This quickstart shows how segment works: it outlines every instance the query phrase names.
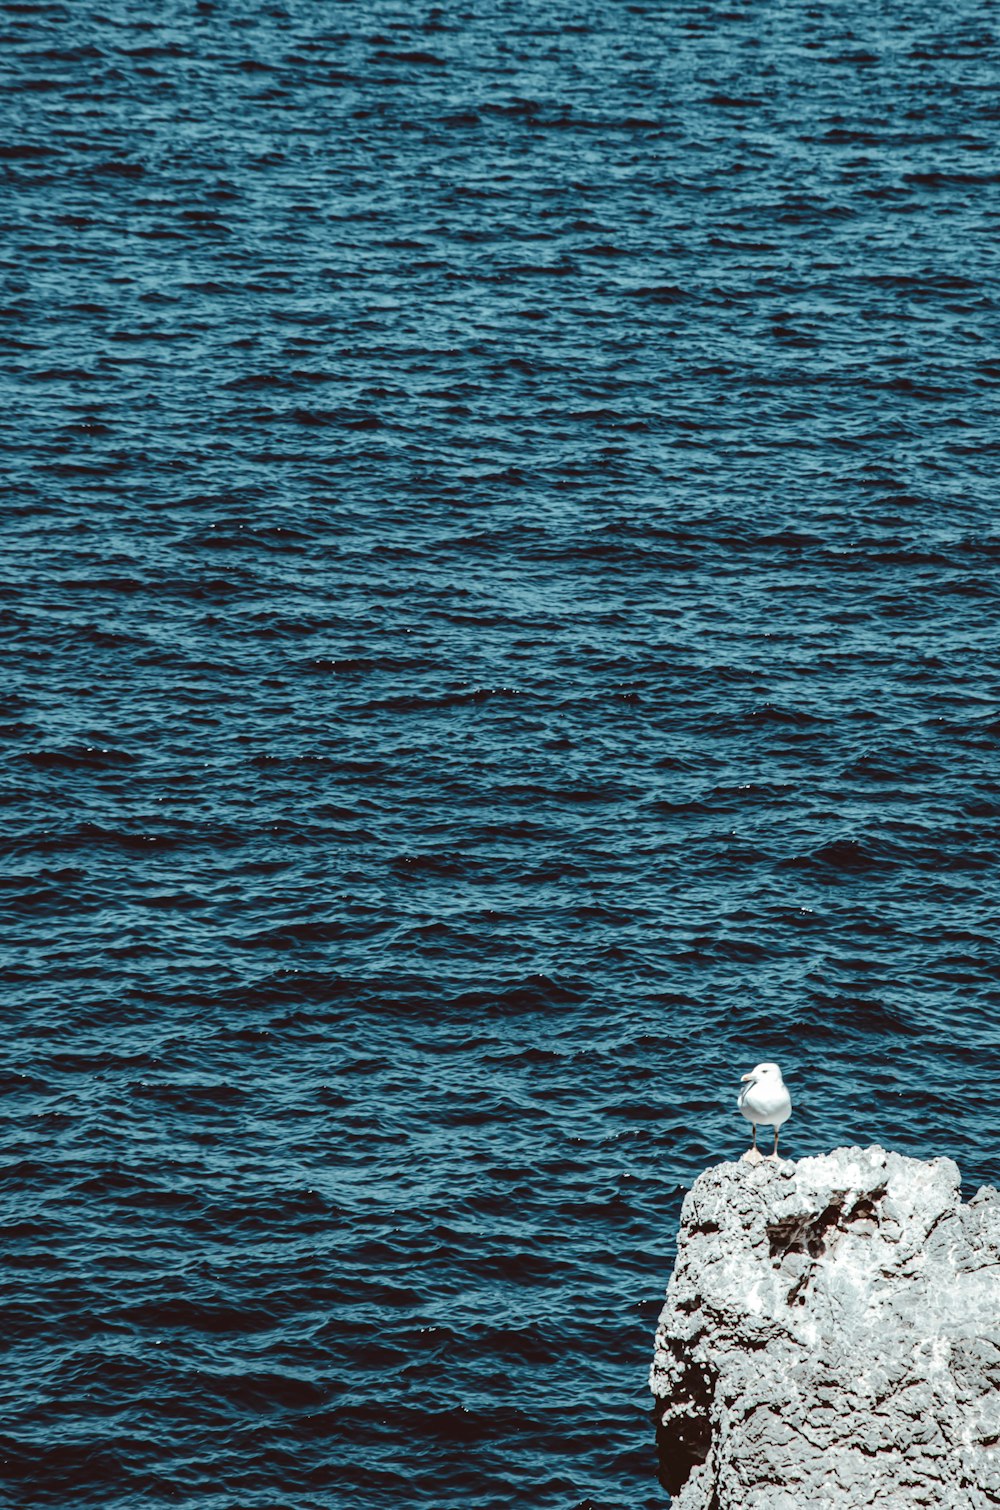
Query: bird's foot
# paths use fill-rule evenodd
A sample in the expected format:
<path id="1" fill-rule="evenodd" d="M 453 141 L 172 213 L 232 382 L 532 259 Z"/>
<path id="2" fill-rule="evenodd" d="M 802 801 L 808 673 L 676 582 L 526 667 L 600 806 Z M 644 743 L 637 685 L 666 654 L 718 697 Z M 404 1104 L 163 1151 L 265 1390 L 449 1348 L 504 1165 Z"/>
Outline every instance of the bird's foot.
<path id="1" fill-rule="evenodd" d="M 752 1147 L 746 1151 L 742 1157 L 744 1161 L 756 1166 L 763 1161 L 763 1156 L 758 1148 Z"/>

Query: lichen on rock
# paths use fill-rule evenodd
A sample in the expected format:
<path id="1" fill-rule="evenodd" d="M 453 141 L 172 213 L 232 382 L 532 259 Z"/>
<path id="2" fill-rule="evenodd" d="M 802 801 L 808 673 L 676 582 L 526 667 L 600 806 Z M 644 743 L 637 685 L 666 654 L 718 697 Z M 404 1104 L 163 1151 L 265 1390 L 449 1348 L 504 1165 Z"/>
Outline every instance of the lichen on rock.
<path id="1" fill-rule="evenodd" d="M 654 1395 L 662 1476 L 678 1510 L 860 1510 L 871 1505 L 883 1510 L 980 1510 L 1000 1504 L 1000 1195 L 988 1186 L 963 1205 L 958 1167 L 946 1157 L 927 1162 L 857 1146 L 797 1162 L 723 1163 L 702 1173 L 683 1203 L 676 1261 L 657 1329 L 650 1383 Z"/>

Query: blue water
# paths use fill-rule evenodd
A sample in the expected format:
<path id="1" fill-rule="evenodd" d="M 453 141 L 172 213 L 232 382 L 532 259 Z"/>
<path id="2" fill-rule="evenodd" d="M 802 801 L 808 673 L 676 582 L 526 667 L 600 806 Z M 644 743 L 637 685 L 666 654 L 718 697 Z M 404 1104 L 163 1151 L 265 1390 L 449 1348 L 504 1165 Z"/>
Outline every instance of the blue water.
<path id="1" fill-rule="evenodd" d="M 485 1 L 469 6 L 232 0 L 0 3 L 3 521 L 3 1052 L 0 1478 L 11 1505 L 71 1510 L 509 1510 L 662 1508 L 645 1375 L 684 1190 L 706 1164 L 742 1152 L 737 1078 L 761 1058 L 780 1062 L 796 1104 L 782 1141 L 793 1158 L 856 1142 L 958 1159 L 969 1188 L 996 1178 L 1000 677 L 997 14 L 974 0 Z"/>

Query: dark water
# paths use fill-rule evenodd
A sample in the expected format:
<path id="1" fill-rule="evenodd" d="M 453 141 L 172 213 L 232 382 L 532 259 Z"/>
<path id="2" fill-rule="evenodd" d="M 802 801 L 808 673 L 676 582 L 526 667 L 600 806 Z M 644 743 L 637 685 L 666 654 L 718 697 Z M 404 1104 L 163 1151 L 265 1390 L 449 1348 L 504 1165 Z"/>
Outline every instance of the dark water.
<path id="1" fill-rule="evenodd" d="M 785 1139 L 793 1157 L 857 1141 L 958 1158 L 969 1187 L 996 1178 L 999 677 L 998 12 L 971 0 L 731 0 L 725 4 L 486 0 L 482 4 L 0 3 L 4 534 L 2 570 L 4 1012 L 0 1470 L 11 1505 L 216 1510 L 662 1506 L 644 1378 L 683 1190 L 708 1162 L 740 1153 L 747 1131 L 733 1109 L 737 1077 L 762 1057 L 780 1060 L 797 1105 Z"/>

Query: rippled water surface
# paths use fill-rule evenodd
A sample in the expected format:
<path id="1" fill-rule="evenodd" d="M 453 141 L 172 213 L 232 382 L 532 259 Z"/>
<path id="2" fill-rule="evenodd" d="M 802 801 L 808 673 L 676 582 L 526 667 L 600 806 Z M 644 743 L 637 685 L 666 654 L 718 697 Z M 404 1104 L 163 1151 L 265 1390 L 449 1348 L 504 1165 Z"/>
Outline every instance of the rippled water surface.
<path id="1" fill-rule="evenodd" d="M 742 1151 L 736 1079 L 762 1057 L 780 1061 L 797 1106 L 784 1137 L 792 1157 L 860 1141 L 958 1159 L 969 1187 L 996 1178 L 998 843 L 999 83 L 996 9 L 972 0 L 728 0 L 485 0 L 481 3 L 0 3 L 3 529 L 3 1231 L 0 1474 L 17 1506 L 290 1510 L 651 1510 L 668 1502 L 657 1482 L 645 1373 L 684 1189 L 706 1164 Z"/>

